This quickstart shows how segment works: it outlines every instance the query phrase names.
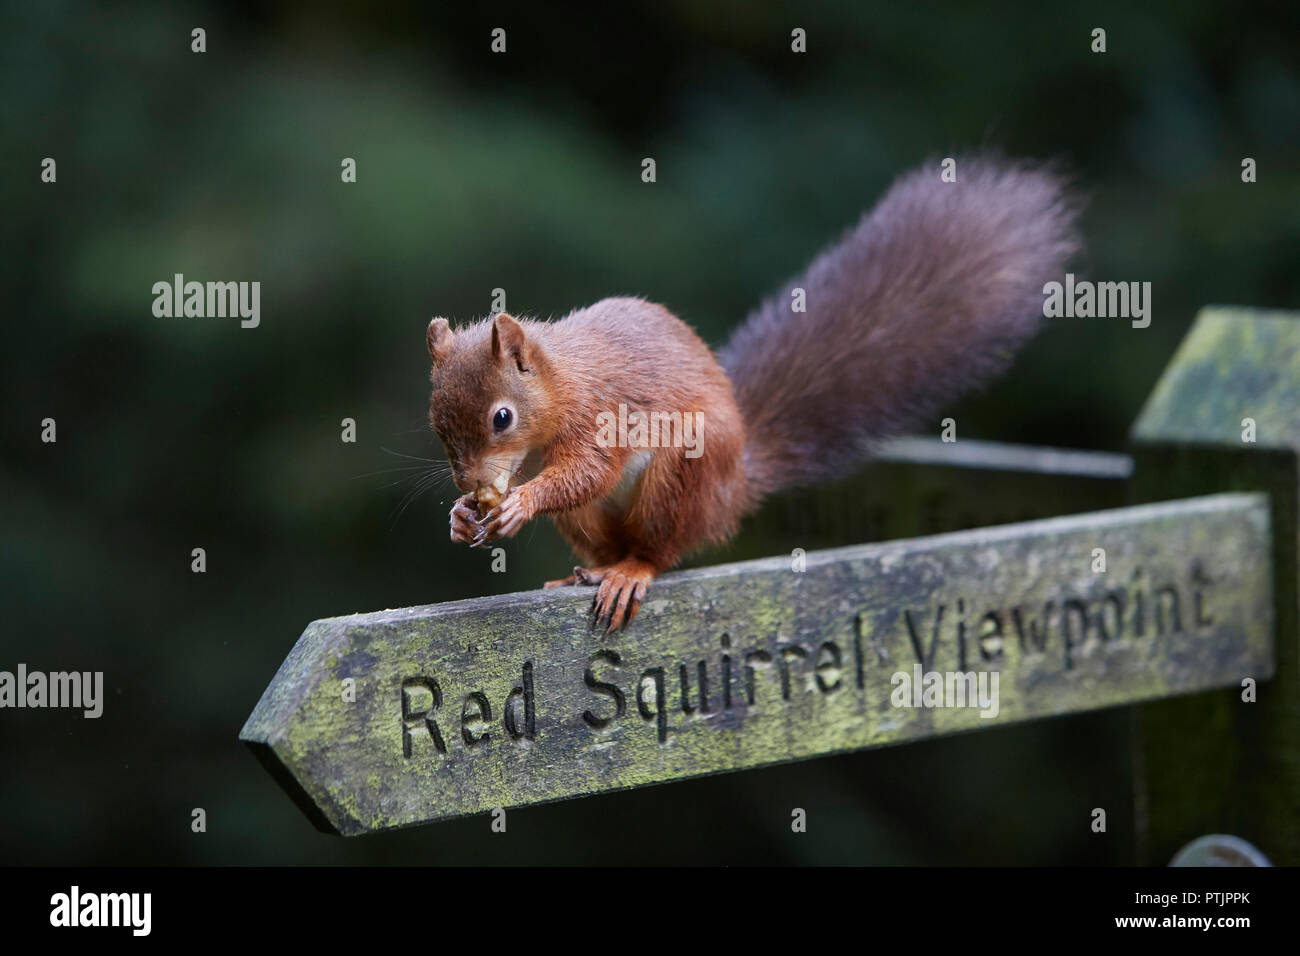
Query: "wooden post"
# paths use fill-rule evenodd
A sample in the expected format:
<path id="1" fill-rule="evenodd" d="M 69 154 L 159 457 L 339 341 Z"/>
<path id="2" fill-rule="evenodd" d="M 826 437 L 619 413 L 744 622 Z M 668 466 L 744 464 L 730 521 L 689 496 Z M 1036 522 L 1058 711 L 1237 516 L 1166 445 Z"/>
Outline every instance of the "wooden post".
<path id="1" fill-rule="evenodd" d="M 1212 307 L 1203 311 L 1169 365 L 1133 428 L 1134 500 L 1145 501 L 1225 490 L 1259 491 L 1269 495 L 1273 520 L 1274 615 L 1276 622 L 1276 677 L 1258 686 L 1256 701 L 1247 703 L 1243 680 L 1264 680 L 1268 675 L 1248 669 L 1239 674 L 1234 688 L 1139 708 L 1135 759 L 1137 771 L 1137 828 L 1142 862 L 1163 865 L 1188 841 L 1209 833 L 1228 833 L 1251 841 L 1276 864 L 1300 865 L 1300 602 L 1297 564 L 1300 437 L 1300 315 Z M 1211 579 L 1221 571 L 1213 555 L 1203 570 Z"/>
<path id="2" fill-rule="evenodd" d="M 828 486 L 780 494 L 768 500 L 758 514 L 746 520 L 727 552 L 743 559 L 787 552 L 796 545 L 807 550 L 913 537 L 1125 506 L 1132 461 L 1127 454 L 1020 446 L 965 438 L 949 444 L 936 438 L 907 437 L 876 448 L 871 465 Z"/>

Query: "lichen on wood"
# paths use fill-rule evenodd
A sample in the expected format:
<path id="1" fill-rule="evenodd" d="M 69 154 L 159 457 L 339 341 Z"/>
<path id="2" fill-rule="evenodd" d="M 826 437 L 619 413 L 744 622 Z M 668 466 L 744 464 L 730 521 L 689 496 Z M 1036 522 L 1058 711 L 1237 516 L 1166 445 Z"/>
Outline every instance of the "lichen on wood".
<path id="1" fill-rule="evenodd" d="M 546 590 L 321 620 L 306 628 L 240 734 L 320 827 L 347 835 L 913 740 L 1236 684 L 1243 674 L 1271 674 L 1272 642 L 1269 511 L 1260 495 L 1216 496 L 678 572 L 657 580 L 630 629 L 608 636 L 588 626 L 592 587 Z M 937 706 L 902 689 L 935 673 L 952 688 L 996 688 L 996 706 Z"/>

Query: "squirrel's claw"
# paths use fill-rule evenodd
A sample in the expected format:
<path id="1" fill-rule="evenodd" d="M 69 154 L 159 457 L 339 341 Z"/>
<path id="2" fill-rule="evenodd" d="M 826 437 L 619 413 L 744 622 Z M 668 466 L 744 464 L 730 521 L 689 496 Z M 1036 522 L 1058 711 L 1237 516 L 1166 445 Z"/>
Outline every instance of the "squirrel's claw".
<path id="1" fill-rule="evenodd" d="M 629 558 L 604 570 L 593 604 L 592 626 L 596 627 L 603 621 L 607 623 L 605 633 L 609 634 L 625 627 L 634 619 L 645 596 L 649 583 L 655 575 L 654 569 L 644 562 L 633 558 Z"/>
<path id="2" fill-rule="evenodd" d="M 543 583 L 543 588 L 548 589 L 569 586 L 598 585 L 606 574 L 606 568 L 597 568 L 589 569 L 579 566 L 575 566 L 571 575 L 561 579 L 550 580 Z"/>
<path id="3" fill-rule="evenodd" d="M 491 538 L 508 538 L 517 533 L 532 516 L 527 493 L 522 487 L 510 489 L 507 498 L 485 516 L 481 526 Z"/>
<path id="4" fill-rule="evenodd" d="M 480 529 L 476 511 L 466 504 L 466 498 L 472 499 L 470 495 L 457 500 L 450 511 L 450 536 L 452 541 L 461 543 L 472 544 Z"/>

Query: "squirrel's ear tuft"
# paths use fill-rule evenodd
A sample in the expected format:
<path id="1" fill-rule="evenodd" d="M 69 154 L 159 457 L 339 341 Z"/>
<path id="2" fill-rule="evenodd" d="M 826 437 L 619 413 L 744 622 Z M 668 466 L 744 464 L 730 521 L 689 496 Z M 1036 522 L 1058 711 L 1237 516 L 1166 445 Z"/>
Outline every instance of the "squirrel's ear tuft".
<path id="1" fill-rule="evenodd" d="M 431 359 L 435 365 L 441 364 L 450 352 L 454 336 L 446 319 L 440 317 L 432 319 L 428 326 L 426 334 L 426 342 Z"/>
<path id="2" fill-rule="evenodd" d="M 493 357 L 499 362 L 509 357 L 520 371 L 529 371 L 530 361 L 529 349 L 525 331 L 518 321 L 505 312 L 501 312 L 496 317 L 493 323 L 491 348 Z"/>

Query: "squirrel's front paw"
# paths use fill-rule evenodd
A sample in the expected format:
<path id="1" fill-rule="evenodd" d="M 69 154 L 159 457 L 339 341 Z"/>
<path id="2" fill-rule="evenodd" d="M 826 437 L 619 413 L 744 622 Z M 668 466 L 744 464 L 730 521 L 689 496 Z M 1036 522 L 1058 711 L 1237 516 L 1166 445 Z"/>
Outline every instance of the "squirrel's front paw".
<path id="1" fill-rule="evenodd" d="M 504 501 L 497 507 L 491 510 L 483 520 L 478 536 L 474 543 L 479 544 L 500 538 L 508 538 L 517 533 L 536 514 L 532 499 L 532 493 L 528 485 L 524 484 L 510 489 Z"/>
<path id="2" fill-rule="evenodd" d="M 476 502 L 473 494 L 467 494 L 456 501 L 450 512 L 450 536 L 452 541 L 461 543 L 472 544 L 477 536 L 482 530 L 479 525 Z"/>

